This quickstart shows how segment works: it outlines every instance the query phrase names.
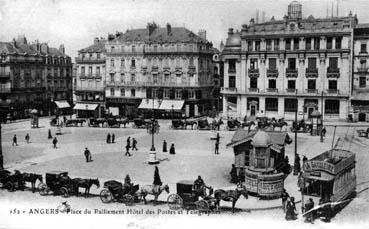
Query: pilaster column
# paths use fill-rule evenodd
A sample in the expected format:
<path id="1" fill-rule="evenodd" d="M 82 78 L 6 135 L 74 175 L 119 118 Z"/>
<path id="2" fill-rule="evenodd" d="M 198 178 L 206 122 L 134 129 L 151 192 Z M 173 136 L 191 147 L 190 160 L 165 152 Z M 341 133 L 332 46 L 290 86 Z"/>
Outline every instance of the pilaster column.
<path id="1" fill-rule="evenodd" d="M 336 49 L 336 37 L 333 37 L 332 40 L 332 49 Z"/>
<path id="2" fill-rule="evenodd" d="M 321 38 L 320 36 L 320 49 L 326 49 L 326 37 L 322 36 Z"/>
<path id="3" fill-rule="evenodd" d="M 279 41 L 279 46 L 280 50 L 285 50 L 285 39 L 284 38 L 280 38 Z"/>

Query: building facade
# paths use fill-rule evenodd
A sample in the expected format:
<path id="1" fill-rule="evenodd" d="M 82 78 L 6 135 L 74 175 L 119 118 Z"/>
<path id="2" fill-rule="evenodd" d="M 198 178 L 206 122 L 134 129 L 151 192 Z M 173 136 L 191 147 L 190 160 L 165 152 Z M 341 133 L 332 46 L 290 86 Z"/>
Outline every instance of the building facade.
<path id="1" fill-rule="evenodd" d="M 76 68 L 75 91 L 76 104 L 74 108 L 77 112 L 78 116 L 83 117 L 102 117 L 105 113 L 105 79 L 106 53 L 105 49 L 106 39 L 100 38 L 95 38 L 93 45 L 78 51 L 78 56 L 76 59 Z"/>
<path id="2" fill-rule="evenodd" d="M 107 107 L 117 107 L 121 115 L 136 116 L 140 111 L 137 107 L 144 107 L 148 110 L 153 109 L 169 111 L 173 108 L 188 117 L 198 116 L 209 112 L 214 106 L 212 91 L 214 85 L 213 76 L 213 53 L 212 44 L 206 40 L 206 31 L 201 31 L 198 35 L 182 27 L 173 27 L 168 23 L 165 28 L 160 28 L 154 23 L 149 23 L 146 28 L 129 30 L 124 33 L 118 33 L 114 35 L 109 35 L 106 45 L 106 87 L 105 91 Z M 157 106 L 149 107 L 141 106 L 147 100 L 158 100 Z M 160 101 L 165 101 L 166 107 L 161 108 Z M 178 106 L 178 101 L 182 101 L 182 105 Z"/>
<path id="3" fill-rule="evenodd" d="M 354 30 L 354 45 L 353 72 L 352 93 L 351 104 L 351 108 L 350 113 L 354 121 L 369 121 L 369 70 L 368 72 L 369 60 L 368 48 L 369 42 L 369 24 L 359 24 Z"/>
<path id="4" fill-rule="evenodd" d="M 11 42 L 0 42 L 0 54 L 1 58 L 0 67 L 0 83 L 1 105 L 2 116 L 9 114 L 16 118 L 28 117 L 29 113 L 31 109 L 37 109 L 41 115 L 54 114 L 56 106 L 55 101 L 64 100 L 70 102 L 72 98 L 72 67 L 71 58 L 65 54 L 65 49 L 62 44 L 58 49 L 50 47 L 45 43 L 40 43 L 37 41 L 29 44 L 24 36 L 20 36 Z"/>
<path id="5" fill-rule="evenodd" d="M 356 16 L 338 17 L 317 19 L 312 16 L 302 19 L 302 5 L 293 1 L 288 8 L 288 14 L 281 20 L 272 19 L 263 23 L 257 23 L 251 18 L 249 25 L 243 25 L 239 32 L 229 28 L 228 37 L 221 58 L 225 62 L 224 66 L 223 109 L 224 114 L 238 117 L 263 116 L 294 119 L 296 110 L 300 119 L 307 118 L 315 109 L 322 113 L 324 119 L 334 120 L 346 119 L 350 108 L 350 96 L 351 90 L 353 29 L 358 23 Z M 231 108 L 231 104 L 235 104 L 234 113 Z"/>

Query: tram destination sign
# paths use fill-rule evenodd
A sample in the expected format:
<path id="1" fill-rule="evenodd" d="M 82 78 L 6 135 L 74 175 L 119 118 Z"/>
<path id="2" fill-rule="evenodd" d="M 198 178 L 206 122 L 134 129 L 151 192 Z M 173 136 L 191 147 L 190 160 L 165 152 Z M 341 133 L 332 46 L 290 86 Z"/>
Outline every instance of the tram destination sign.
<path id="1" fill-rule="evenodd" d="M 327 162 L 321 161 L 308 161 L 304 163 L 303 167 L 304 171 L 316 171 L 314 170 L 324 171 L 329 173 L 334 174 L 335 170 L 334 172 L 335 168 L 334 165 L 331 164 Z"/>

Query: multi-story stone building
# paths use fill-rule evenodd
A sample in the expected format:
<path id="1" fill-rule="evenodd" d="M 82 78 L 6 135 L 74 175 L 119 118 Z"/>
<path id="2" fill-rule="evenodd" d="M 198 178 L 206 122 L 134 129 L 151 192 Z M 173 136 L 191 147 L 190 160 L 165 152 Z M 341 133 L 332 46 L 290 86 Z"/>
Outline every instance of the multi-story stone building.
<path id="1" fill-rule="evenodd" d="M 36 108 L 42 115 L 50 113 L 54 113 L 56 106 L 54 102 L 64 100 L 70 103 L 72 94 L 72 65 L 70 57 L 65 54 L 65 50 L 62 44 L 59 49 L 50 47 L 45 43 L 40 43 L 37 41 L 29 44 L 24 36 L 20 36 L 11 42 L 0 42 L 0 55 L 1 59 L 0 66 L 0 89 L 2 109 L 2 115 L 10 113 L 17 118 L 28 116 L 30 110 Z"/>
<path id="2" fill-rule="evenodd" d="M 78 116 L 87 117 L 101 117 L 105 112 L 105 79 L 106 53 L 105 49 L 106 39 L 100 38 L 95 38 L 93 45 L 78 51 L 78 56 L 76 59 L 76 69 L 75 90 L 76 104 L 74 109 L 77 110 Z"/>
<path id="3" fill-rule="evenodd" d="M 206 113 L 215 107 L 212 95 L 212 89 L 214 85 L 213 76 L 213 53 L 212 44 L 206 40 L 206 32 L 201 30 L 198 36 L 184 27 L 172 27 L 169 23 L 163 28 L 158 27 L 155 23 L 150 23 L 146 28 L 129 30 L 124 33 L 118 33 L 114 35 L 109 35 L 106 45 L 106 88 L 105 92 L 107 107 L 118 107 L 120 114 L 129 116 L 137 114 L 137 108 L 149 109 L 155 109 L 183 114 L 189 117 L 198 116 Z"/>
<path id="4" fill-rule="evenodd" d="M 353 51 L 354 55 L 353 62 L 354 60 L 353 71 L 352 93 L 351 104 L 351 108 L 350 113 L 354 121 L 369 121 L 369 70 L 369 56 L 368 52 L 369 38 L 369 24 L 359 24 L 354 30 L 354 45 Z"/>
<path id="5" fill-rule="evenodd" d="M 238 117 L 262 116 L 277 117 L 289 119 L 293 119 L 297 108 L 299 119 L 306 118 L 315 110 L 320 111 L 325 119 L 346 119 L 348 114 L 350 105 L 349 101 L 351 89 L 353 28 L 357 25 L 358 21 L 356 17 L 351 14 L 347 17 L 317 18 L 310 16 L 302 19 L 302 5 L 293 1 L 288 8 L 288 14 L 281 20 L 272 19 L 263 23 L 256 23 L 252 18 L 249 25 L 243 25 L 241 31 L 235 31 L 229 28 L 228 37 L 222 55 L 224 62 L 224 85 L 222 89 L 223 99 L 223 110 L 226 115 L 230 113 L 228 104 L 236 104 L 237 108 L 234 115 Z"/>

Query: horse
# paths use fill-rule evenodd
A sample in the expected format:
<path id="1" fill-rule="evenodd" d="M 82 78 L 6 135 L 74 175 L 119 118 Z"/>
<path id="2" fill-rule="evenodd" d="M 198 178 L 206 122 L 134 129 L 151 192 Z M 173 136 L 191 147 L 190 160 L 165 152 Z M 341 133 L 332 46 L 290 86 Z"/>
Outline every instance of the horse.
<path id="1" fill-rule="evenodd" d="M 154 196 L 154 202 L 156 205 L 158 197 L 163 191 L 166 191 L 167 193 L 171 192 L 169 190 L 169 186 L 167 185 L 162 185 L 158 186 L 154 185 L 146 185 L 142 187 L 141 186 L 140 194 L 143 199 L 145 204 L 147 203 L 146 198 L 147 195 L 149 194 Z"/>
<path id="2" fill-rule="evenodd" d="M 217 208 L 219 209 L 220 202 L 221 200 L 230 202 L 231 200 L 232 204 L 232 213 L 234 213 L 235 205 L 240 196 L 243 195 L 247 200 L 248 198 L 248 193 L 245 186 L 243 185 L 240 187 L 238 187 L 234 190 L 225 190 L 219 189 L 214 192 L 214 198 L 217 199 L 216 205 L 217 203 Z"/>
<path id="3" fill-rule="evenodd" d="M 38 179 L 41 182 L 43 182 L 43 178 L 41 174 L 27 173 L 23 173 L 22 175 L 25 182 L 30 182 L 31 184 L 33 194 L 35 191 L 35 185 Z"/>
<path id="4" fill-rule="evenodd" d="M 80 186 L 81 188 L 85 188 L 85 192 L 84 194 L 86 198 L 90 193 L 90 189 L 92 185 L 95 185 L 97 189 L 98 188 L 100 187 L 100 183 L 98 179 L 89 179 L 75 178 L 71 180 L 74 185 L 76 193 L 76 196 L 78 196 Z"/>
<path id="5" fill-rule="evenodd" d="M 196 120 L 185 120 L 185 129 L 187 129 L 187 126 L 190 125 L 191 126 L 191 130 L 193 130 L 193 126 L 197 124 Z"/>
<path id="6" fill-rule="evenodd" d="M 221 118 L 218 120 L 214 119 L 212 123 L 212 130 L 218 130 L 218 131 L 220 130 L 220 126 L 225 123 L 221 120 L 223 119 Z"/>

